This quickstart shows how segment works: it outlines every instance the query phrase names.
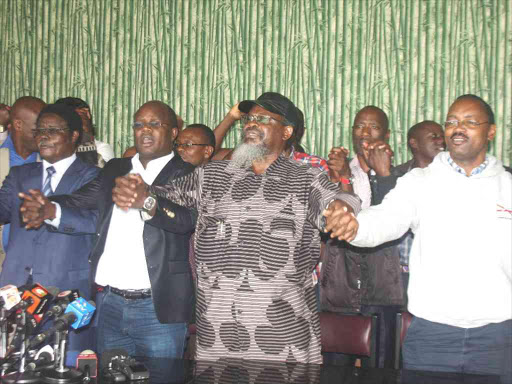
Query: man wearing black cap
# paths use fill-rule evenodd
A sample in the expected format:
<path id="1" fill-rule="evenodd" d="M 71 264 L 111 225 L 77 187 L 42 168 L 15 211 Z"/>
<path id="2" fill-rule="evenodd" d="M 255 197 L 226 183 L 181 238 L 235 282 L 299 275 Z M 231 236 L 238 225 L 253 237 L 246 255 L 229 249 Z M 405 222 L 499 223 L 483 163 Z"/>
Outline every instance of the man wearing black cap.
<path id="1" fill-rule="evenodd" d="M 11 284 L 18 286 L 34 282 L 46 286 L 55 286 L 61 290 L 78 289 L 84 297 L 89 297 L 88 275 L 89 271 L 88 256 L 93 246 L 97 213 L 93 211 L 67 212 L 59 222 L 50 222 L 36 230 L 26 230 L 20 219 L 20 208 L 22 192 L 31 191 L 32 199 L 40 193 L 34 190 L 42 190 L 46 196 L 56 193 L 71 193 L 94 178 L 98 173 L 99 169 L 84 163 L 75 156 L 76 147 L 82 133 L 82 125 L 80 117 L 73 109 L 66 106 L 53 104 L 44 107 L 38 116 L 33 133 L 42 161 L 11 168 L 0 190 L 0 223 L 11 223 L 8 246 L 6 250 L 6 257 L 0 277 L 0 286 Z M 79 351 L 90 346 L 90 335 L 82 332 L 79 336 L 71 332 L 68 347 L 67 362 L 74 362 Z"/>
<path id="2" fill-rule="evenodd" d="M 296 106 L 285 97 L 276 93 L 265 93 L 263 98 L 240 103 L 240 110 L 245 113 L 242 142 L 235 150 L 232 161 L 215 161 L 197 169 L 192 173 L 162 187 L 149 187 L 136 175 L 118 178 L 113 193 L 113 199 L 120 208 L 140 207 L 148 196 L 153 195 L 158 201 L 148 214 L 158 214 L 166 199 L 197 210 L 199 214 L 195 240 L 197 284 L 197 358 L 209 360 L 223 357 L 259 360 L 294 361 L 309 363 L 321 363 L 319 322 L 311 273 L 319 257 L 320 245 L 319 230 L 339 229 L 351 220 L 341 222 L 336 219 L 341 212 L 358 212 L 359 198 L 340 191 L 337 185 L 330 182 L 327 173 L 284 157 L 283 153 L 293 140 L 298 119 Z"/>

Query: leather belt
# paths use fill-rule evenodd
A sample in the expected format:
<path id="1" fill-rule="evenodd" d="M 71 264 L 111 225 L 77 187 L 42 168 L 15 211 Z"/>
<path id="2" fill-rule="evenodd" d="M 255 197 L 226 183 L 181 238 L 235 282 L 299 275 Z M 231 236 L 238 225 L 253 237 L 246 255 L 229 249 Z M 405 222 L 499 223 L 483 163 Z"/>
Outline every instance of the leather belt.
<path id="1" fill-rule="evenodd" d="M 148 298 L 152 296 L 151 289 L 133 290 L 123 290 L 112 287 L 108 287 L 109 291 L 113 293 L 122 297 L 126 299 L 136 300 L 137 299 L 143 299 Z"/>

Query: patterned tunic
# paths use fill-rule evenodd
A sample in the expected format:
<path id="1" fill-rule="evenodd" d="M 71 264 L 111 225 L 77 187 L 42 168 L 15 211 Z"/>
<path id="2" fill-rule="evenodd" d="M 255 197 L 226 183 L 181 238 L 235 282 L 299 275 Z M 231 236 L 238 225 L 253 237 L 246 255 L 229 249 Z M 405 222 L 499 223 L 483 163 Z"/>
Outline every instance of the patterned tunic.
<path id="1" fill-rule="evenodd" d="M 198 279 L 196 319 L 198 340 L 196 358 L 207 360 L 224 357 L 258 360 L 295 361 L 307 363 L 321 363 L 319 320 L 316 311 L 316 301 L 311 274 L 319 256 L 320 244 L 318 229 L 324 226 L 323 210 L 337 197 L 359 210 L 359 198 L 339 191 L 338 186 L 330 182 L 326 173 L 281 156 L 268 167 L 265 173 L 258 175 L 251 169 L 238 168 L 231 161 L 215 161 L 189 175 L 163 187 L 155 187 L 153 191 L 179 204 L 196 208 L 199 214 L 195 237 L 196 269 Z"/>

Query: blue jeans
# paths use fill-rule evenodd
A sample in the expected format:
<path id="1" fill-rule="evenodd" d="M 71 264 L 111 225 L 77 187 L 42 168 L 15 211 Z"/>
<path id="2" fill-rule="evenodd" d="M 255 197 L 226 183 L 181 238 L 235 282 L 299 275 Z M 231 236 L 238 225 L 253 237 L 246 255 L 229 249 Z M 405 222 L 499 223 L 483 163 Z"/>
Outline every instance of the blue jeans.
<path id="1" fill-rule="evenodd" d="M 107 291 L 98 295 L 97 300 L 100 304 L 98 316 L 98 335 L 97 340 L 98 350 L 100 354 L 107 350 L 122 348 L 131 356 L 141 358 L 149 369 L 152 379 L 162 376 L 160 371 L 163 364 L 156 359 L 152 364 L 151 358 L 171 358 L 182 359 L 185 347 L 187 330 L 186 323 L 163 324 L 158 321 L 153 303 L 152 298 L 130 300 Z"/>
<path id="2" fill-rule="evenodd" d="M 414 317 L 408 330 L 404 343 L 403 350 L 404 368 L 410 370 L 420 370 L 500 375 L 502 384 L 512 384 L 512 320 L 475 328 L 462 328 L 428 321 L 422 318 Z"/>

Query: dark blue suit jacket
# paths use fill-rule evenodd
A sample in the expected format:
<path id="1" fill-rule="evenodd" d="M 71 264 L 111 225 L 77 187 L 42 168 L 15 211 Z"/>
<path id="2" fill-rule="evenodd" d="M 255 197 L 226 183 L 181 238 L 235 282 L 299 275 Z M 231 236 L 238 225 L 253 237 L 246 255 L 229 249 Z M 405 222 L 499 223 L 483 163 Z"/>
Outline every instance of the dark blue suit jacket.
<path id="1" fill-rule="evenodd" d="M 0 277 L 0 287 L 10 283 L 19 286 L 25 284 L 29 275 L 29 270 L 33 269 L 33 281 L 45 286 L 55 286 L 61 290 L 78 288 L 84 297 L 90 297 L 90 291 L 88 282 L 89 266 L 88 258 L 96 239 L 95 230 L 97 215 L 97 211 L 85 210 L 69 210 L 62 207 L 62 218 L 58 230 L 46 224 L 36 230 L 26 230 L 21 226 L 19 208 L 21 203 L 18 197 L 18 192 L 26 192 L 30 189 L 42 189 L 43 163 L 32 163 L 20 166 L 12 167 L 0 190 L 0 222 L 5 223 L 11 222 L 11 228 L 8 246 L 6 250 L 6 257 Z M 55 193 L 60 194 L 71 193 L 90 181 L 99 173 L 99 169 L 83 162 L 77 158 L 68 169 L 60 181 Z"/>

